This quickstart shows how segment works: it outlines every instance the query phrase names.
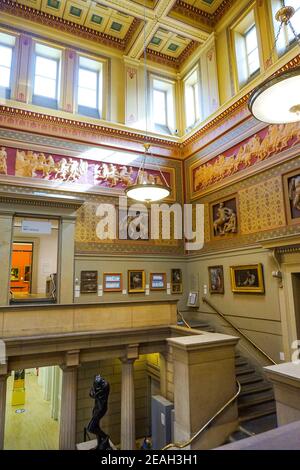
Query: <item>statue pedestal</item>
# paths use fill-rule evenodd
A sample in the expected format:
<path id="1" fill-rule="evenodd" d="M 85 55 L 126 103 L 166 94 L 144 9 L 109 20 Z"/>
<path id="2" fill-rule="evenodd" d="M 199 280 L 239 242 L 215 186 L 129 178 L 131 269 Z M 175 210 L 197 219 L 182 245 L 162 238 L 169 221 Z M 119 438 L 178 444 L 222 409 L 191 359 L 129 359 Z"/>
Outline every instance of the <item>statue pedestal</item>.
<path id="1" fill-rule="evenodd" d="M 76 444 L 76 450 L 81 450 L 90 451 L 94 449 L 97 445 L 97 440 L 95 439 L 93 440 L 92 440 Z M 113 450 L 117 450 L 117 448 L 110 440 L 109 442 L 112 449 Z M 104 450 L 103 452 L 105 452 Z"/>

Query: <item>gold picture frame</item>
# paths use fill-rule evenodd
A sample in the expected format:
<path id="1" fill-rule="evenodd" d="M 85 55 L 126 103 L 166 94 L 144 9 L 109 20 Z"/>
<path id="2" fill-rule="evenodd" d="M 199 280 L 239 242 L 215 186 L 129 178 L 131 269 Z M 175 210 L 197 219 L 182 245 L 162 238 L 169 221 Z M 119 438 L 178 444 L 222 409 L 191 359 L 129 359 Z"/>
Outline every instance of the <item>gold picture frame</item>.
<path id="1" fill-rule="evenodd" d="M 263 266 L 260 262 L 259 264 L 249 265 L 234 266 L 230 267 L 231 281 L 232 292 L 237 293 L 251 293 L 264 294 L 265 292 L 263 270 Z"/>
<path id="2" fill-rule="evenodd" d="M 128 293 L 144 293 L 145 291 L 146 280 L 145 271 L 143 270 L 128 270 Z"/>
<path id="3" fill-rule="evenodd" d="M 210 294 L 224 294 L 224 273 L 223 266 L 221 265 L 218 265 L 214 266 L 210 266 L 208 267 L 209 279 L 209 290 Z"/>

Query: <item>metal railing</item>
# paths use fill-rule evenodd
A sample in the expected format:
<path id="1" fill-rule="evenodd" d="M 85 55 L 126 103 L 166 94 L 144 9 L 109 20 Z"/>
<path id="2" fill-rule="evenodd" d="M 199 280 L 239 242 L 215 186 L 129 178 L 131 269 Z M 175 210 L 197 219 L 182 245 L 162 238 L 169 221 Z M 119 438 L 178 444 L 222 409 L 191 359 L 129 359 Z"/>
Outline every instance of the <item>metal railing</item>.
<path id="1" fill-rule="evenodd" d="M 184 442 L 171 443 L 162 448 L 162 450 L 167 450 L 171 448 L 183 449 L 183 448 L 188 446 L 192 444 L 209 426 L 211 423 L 237 399 L 241 391 L 241 385 L 237 380 L 236 382 L 238 387 L 237 391 L 234 396 L 223 405 L 205 424 L 201 427 L 197 433 L 188 440 Z"/>
<path id="2" fill-rule="evenodd" d="M 252 346 L 268 359 L 268 361 L 275 365 L 277 365 L 277 363 L 262 349 L 250 338 L 239 328 L 221 312 L 205 297 L 203 297 L 202 300 L 205 303 L 216 313 L 220 316 L 236 331 L 247 341 L 252 344 Z"/>

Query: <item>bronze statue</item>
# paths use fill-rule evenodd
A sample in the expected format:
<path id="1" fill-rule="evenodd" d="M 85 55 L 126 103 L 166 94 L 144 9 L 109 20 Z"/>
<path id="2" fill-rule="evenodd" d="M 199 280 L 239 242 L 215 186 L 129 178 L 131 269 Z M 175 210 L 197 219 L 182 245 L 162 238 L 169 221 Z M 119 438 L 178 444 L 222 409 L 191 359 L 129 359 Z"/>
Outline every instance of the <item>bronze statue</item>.
<path id="1" fill-rule="evenodd" d="M 108 398 L 110 390 L 110 386 L 108 382 L 102 377 L 100 375 L 96 375 L 91 389 L 89 394 L 91 398 L 95 399 L 95 405 L 94 405 L 92 418 L 87 427 L 87 431 L 97 436 L 97 447 L 93 450 L 111 450 L 109 440 L 109 436 L 101 429 L 100 425 L 100 421 L 106 413 L 108 408 Z"/>

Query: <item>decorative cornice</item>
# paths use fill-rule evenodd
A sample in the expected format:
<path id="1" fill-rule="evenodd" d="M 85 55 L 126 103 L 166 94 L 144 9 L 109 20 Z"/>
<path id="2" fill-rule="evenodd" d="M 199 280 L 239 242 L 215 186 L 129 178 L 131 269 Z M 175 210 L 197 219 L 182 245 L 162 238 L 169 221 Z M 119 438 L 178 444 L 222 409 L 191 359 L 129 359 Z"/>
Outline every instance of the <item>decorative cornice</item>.
<path id="1" fill-rule="evenodd" d="M 99 136 L 99 134 L 115 137 L 138 142 L 147 142 L 161 146 L 174 148 L 174 147 L 178 148 L 182 147 L 180 143 L 145 135 L 140 134 L 126 130 L 111 128 L 107 126 L 98 125 L 73 119 L 68 119 L 45 114 L 37 112 L 20 109 L 7 106 L 0 105 L 0 115 L 6 115 L 8 116 L 22 118 L 33 121 L 39 121 L 45 123 L 52 124 L 50 125 L 59 127 L 64 126 L 73 130 L 76 129 L 91 131 Z M 34 131 L 34 127 L 30 130 Z"/>
<path id="2" fill-rule="evenodd" d="M 228 10 L 230 7 L 236 0 L 224 0 L 214 12 L 212 13 L 202 10 L 196 7 L 181 0 L 177 0 L 175 5 L 172 10 L 184 16 L 192 18 L 194 20 L 196 19 L 202 23 L 212 27 L 216 25 Z"/>
<path id="3" fill-rule="evenodd" d="M 229 117 L 239 111 L 247 108 L 249 98 L 252 91 L 250 91 L 235 102 L 221 113 L 207 123 L 207 124 L 197 131 L 191 136 L 185 140 L 183 146 L 187 146 L 193 143 L 198 140 L 211 129 L 217 126 L 223 121 L 228 120 Z M 291 60 L 273 74 L 276 75 L 287 70 L 289 70 L 300 65 L 300 54 L 299 54 Z M 250 112 L 245 111 L 245 115 L 244 119 L 246 119 L 250 116 Z"/>
<path id="4" fill-rule="evenodd" d="M 130 27 L 124 39 L 117 38 L 112 36 L 66 20 L 23 5 L 11 0 L 0 0 L 0 10 L 15 16 L 21 17 L 26 19 L 43 25 L 52 27 L 57 30 L 67 32 L 86 39 L 100 42 L 102 44 L 122 50 L 125 50 L 135 31 L 141 22 L 139 18 L 134 18 Z"/>
<path id="5" fill-rule="evenodd" d="M 72 199 L 71 197 L 67 198 L 62 195 L 58 197 L 57 196 L 53 197 L 53 194 L 42 193 L 41 190 L 36 196 L 32 193 L 0 193 L 0 203 L 4 203 L 14 205 L 16 204 L 36 206 L 50 207 L 57 208 L 66 208 L 76 210 L 80 208 L 85 201 L 74 197 Z"/>
<path id="6" fill-rule="evenodd" d="M 188 45 L 178 57 L 173 57 L 151 49 L 147 48 L 147 53 L 149 60 L 172 67 L 178 69 L 191 54 L 196 50 L 199 45 L 196 41 L 191 41 Z"/>

